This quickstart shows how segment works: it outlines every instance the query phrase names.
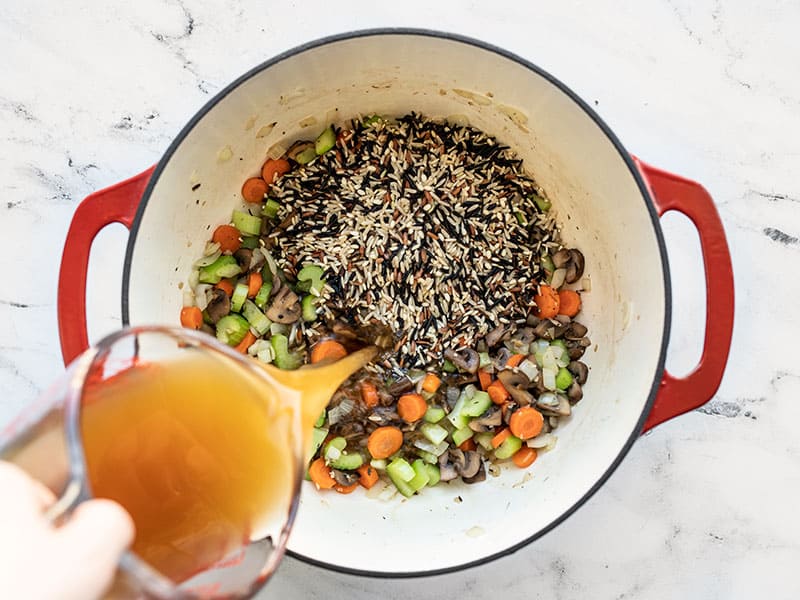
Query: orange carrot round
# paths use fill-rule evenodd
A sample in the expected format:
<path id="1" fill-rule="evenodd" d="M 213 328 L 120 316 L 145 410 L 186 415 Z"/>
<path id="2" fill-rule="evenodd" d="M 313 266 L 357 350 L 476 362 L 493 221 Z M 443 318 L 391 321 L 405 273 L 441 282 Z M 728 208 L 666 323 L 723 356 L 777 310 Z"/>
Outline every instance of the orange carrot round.
<path id="1" fill-rule="evenodd" d="M 488 386 L 486 390 L 494 404 L 502 404 L 510 398 L 510 395 L 503 384 L 500 380 L 496 380 Z"/>
<path id="2" fill-rule="evenodd" d="M 220 244 L 220 247 L 223 252 L 235 252 L 241 247 L 240 232 L 236 228 L 231 225 L 221 225 L 215 229 L 212 237 L 212 241 Z"/>
<path id="3" fill-rule="evenodd" d="M 508 428 L 504 428 L 492 438 L 491 443 L 492 447 L 495 448 L 499 447 L 511 434 L 511 432 Z"/>
<path id="4" fill-rule="evenodd" d="M 319 489 L 332 489 L 337 483 L 333 478 L 329 467 L 325 463 L 324 458 L 318 458 L 311 463 L 308 470 L 312 482 L 316 484 Z"/>
<path id="5" fill-rule="evenodd" d="M 180 321 L 182 326 L 191 329 L 200 329 L 203 323 L 202 311 L 197 307 L 183 307 L 180 313 Z"/>
<path id="6" fill-rule="evenodd" d="M 371 408 L 375 406 L 379 403 L 379 397 L 376 386 L 372 382 L 366 381 L 361 381 L 361 397 L 366 407 Z"/>
<path id="7" fill-rule="evenodd" d="M 215 288 L 219 289 L 225 292 L 229 297 L 233 294 L 234 288 L 234 284 L 235 280 L 224 279 L 215 285 Z"/>
<path id="8" fill-rule="evenodd" d="M 263 282 L 263 278 L 260 272 L 254 272 L 249 275 L 248 280 L 248 297 L 251 298 L 255 297 L 262 286 Z"/>
<path id="9" fill-rule="evenodd" d="M 538 455 L 537 451 L 535 449 L 523 446 L 512 456 L 512 460 L 515 465 L 520 468 L 525 468 L 534 463 Z"/>
<path id="10" fill-rule="evenodd" d="M 403 433 L 399 428 L 392 426 L 384 426 L 378 428 L 371 433 L 368 439 L 367 449 L 372 457 L 376 459 L 382 459 L 387 458 L 396 452 L 401 448 L 403 441 Z"/>
<path id="11" fill-rule="evenodd" d="M 339 484 L 335 485 L 334 488 L 335 491 L 341 494 L 349 494 L 353 492 L 358 487 L 359 483 L 357 482 L 347 486 Z"/>
<path id="12" fill-rule="evenodd" d="M 333 361 L 338 360 L 347 356 L 347 352 L 343 345 L 334 340 L 326 339 L 317 343 L 312 350 L 310 359 L 312 364 L 328 360 Z"/>
<path id="13" fill-rule="evenodd" d="M 256 336 L 250 331 L 248 331 L 245 337 L 235 348 L 235 350 L 243 354 L 247 353 L 247 351 L 252 344 L 257 340 Z"/>
<path id="14" fill-rule="evenodd" d="M 358 468 L 357 471 L 360 476 L 359 483 L 367 489 L 369 489 L 375 485 L 379 479 L 378 471 L 370 465 L 366 464 Z"/>
<path id="15" fill-rule="evenodd" d="M 290 163 L 285 158 L 281 158 L 277 159 L 268 159 L 263 165 L 261 174 L 264 181 L 268 184 L 274 183 L 277 178 L 290 171 L 291 167 Z"/>
<path id="16" fill-rule="evenodd" d="M 549 319 L 553 318 L 559 313 L 559 295 L 555 289 L 547 285 L 542 284 L 540 287 L 540 293 L 534 296 L 534 301 L 538 309 L 536 317 Z"/>
<path id="17" fill-rule="evenodd" d="M 581 299 L 579 294 L 572 290 L 562 290 L 558 292 L 559 300 L 559 309 L 558 314 L 573 317 L 581 310 Z"/>
<path id="18" fill-rule="evenodd" d="M 523 440 L 529 439 L 538 435 L 541 431 L 543 427 L 543 417 L 541 413 L 528 405 L 515 411 L 511 416 L 509 423 L 510 431 L 517 437 Z"/>
<path id="19" fill-rule="evenodd" d="M 413 423 L 423 418 L 427 410 L 427 403 L 421 395 L 414 393 L 409 393 L 402 395 L 398 401 L 397 408 L 398 415 L 408 423 Z"/>
<path id="20" fill-rule="evenodd" d="M 265 180 L 260 177 L 254 177 L 246 180 L 242 186 L 241 193 L 245 201 L 249 203 L 261 203 L 266 195 L 268 190 L 268 186 Z"/>
<path id="21" fill-rule="evenodd" d="M 441 380 L 438 376 L 433 373 L 427 373 L 424 378 L 422 384 L 422 390 L 429 393 L 433 394 L 437 391 L 441 384 Z"/>

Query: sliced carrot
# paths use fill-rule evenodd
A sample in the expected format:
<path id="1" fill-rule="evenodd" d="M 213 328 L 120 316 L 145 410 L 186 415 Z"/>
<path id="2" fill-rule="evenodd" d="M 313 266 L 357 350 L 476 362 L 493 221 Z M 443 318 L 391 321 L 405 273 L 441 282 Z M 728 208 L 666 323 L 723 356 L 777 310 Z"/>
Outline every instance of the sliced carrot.
<path id="1" fill-rule="evenodd" d="M 510 429 L 504 428 L 492 438 L 491 443 L 492 447 L 495 448 L 499 447 L 511 434 Z"/>
<path id="2" fill-rule="evenodd" d="M 387 458 L 399 450 L 403 443 L 403 433 L 399 428 L 392 426 L 382 426 L 373 431 L 368 438 L 367 448 L 372 457 L 376 459 L 382 459 Z"/>
<path id="3" fill-rule="evenodd" d="M 492 380 L 491 374 L 483 369 L 479 369 L 478 374 L 479 382 L 482 390 L 486 391 L 491 384 Z"/>
<path id="4" fill-rule="evenodd" d="M 526 406 L 520 408 L 513 413 L 509 421 L 509 428 L 513 434 L 523 440 L 529 439 L 538 435 L 541 431 L 543 427 L 543 417 L 541 413 L 532 407 Z"/>
<path id="5" fill-rule="evenodd" d="M 248 297 L 252 298 L 256 296 L 261 288 L 263 283 L 263 278 L 261 274 L 257 271 L 250 274 L 248 278 Z"/>
<path id="6" fill-rule="evenodd" d="M 247 353 L 248 348 L 258 339 L 251 331 L 248 331 L 245 337 L 234 349 L 243 354 Z"/>
<path id="7" fill-rule="evenodd" d="M 441 379 L 436 375 L 432 373 L 427 373 L 424 378 L 422 384 L 422 389 L 427 392 L 432 394 L 437 391 L 441 384 Z"/>
<path id="8" fill-rule="evenodd" d="M 536 449 L 523 446 L 512 456 L 512 460 L 515 465 L 520 468 L 525 468 L 531 465 L 537 458 L 538 454 Z"/>
<path id="9" fill-rule="evenodd" d="M 555 317 L 559 312 L 559 296 L 556 290 L 549 286 L 542 284 L 540 287 L 540 293 L 534 296 L 534 301 L 538 310 L 536 315 L 540 318 L 545 318 L 550 319 Z"/>
<path id="10" fill-rule="evenodd" d="M 558 292 L 559 302 L 559 307 L 558 314 L 573 317 L 581 310 L 581 299 L 579 294 L 572 290 L 562 290 Z"/>
<path id="11" fill-rule="evenodd" d="M 495 379 L 486 389 L 491 399 L 494 404 L 502 404 L 510 398 L 510 394 L 506 389 L 501 381 Z"/>
<path id="12" fill-rule="evenodd" d="M 308 470 L 309 476 L 319 489 L 330 489 L 337 485 L 337 482 L 332 477 L 330 468 L 325 463 L 324 458 L 318 458 L 311 463 Z"/>
<path id="13" fill-rule="evenodd" d="M 215 285 L 215 288 L 219 289 L 223 291 L 230 297 L 233 293 L 235 280 L 228 279 L 224 279 Z"/>
<path id="14" fill-rule="evenodd" d="M 268 190 L 268 186 L 265 180 L 260 177 L 254 177 L 246 180 L 242 186 L 241 193 L 245 201 L 249 203 L 262 203 Z"/>
<path id="15" fill-rule="evenodd" d="M 361 397 L 366 407 L 371 408 L 376 406 L 379 402 L 379 395 L 376 386 L 372 382 L 366 381 L 361 381 Z"/>
<path id="16" fill-rule="evenodd" d="M 315 345 L 311 352 L 311 363 L 317 363 L 323 361 L 329 360 L 333 361 L 338 360 L 347 356 L 347 352 L 343 345 L 333 340 L 328 339 L 322 340 Z"/>
<path id="17" fill-rule="evenodd" d="M 263 180 L 268 184 L 271 184 L 275 182 L 277 178 L 290 171 L 291 166 L 287 159 L 280 158 L 278 159 L 268 159 L 264 164 L 261 172 Z"/>
<path id="18" fill-rule="evenodd" d="M 458 448 L 463 451 L 471 451 L 476 449 L 476 443 L 472 438 L 468 438 L 459 445 Z"/>
<path id="19" fill-rule="evenodd" d="M 220 244 L 220 247 L 223 252 L 235 252 L 241 247 L 240 231 L 231 225 L 221 225 L 216 228 L 212 236 L 212 241 Z"/>
<path id="20" fill-rule="evenodd" d="M 506 361 L 506 366 L 511 367 L 516 367 L 525 359 L 526 355 L 522 354 L 514 354 Z"/>
<path id="21" fill-rule="evenodd" d="M 183 307 L 180 313 L 180 321 L 182 326 L 191 329 L 200 329 L 203 323 L 202 311 L 197 307 Z"/>
<path id="22" fill-rule="evenodd" d="M 339 484 L 335 485 L 334 488 L 335 491 L 341 494 L 349 494 L 353 492 L 358 487 L 359 483 L 357 482 L 347 486 Z"/>
<path id="23" fill-rule="evenodd" d="M 421 395 L 414 393 L 408 393 L 400 397 L 397 404 L 397 409 L 398 415 L 408 423 L 413 423 L 423 418 L 427 410 L 427 403 Z"/>
<path id="24" fill-rule="evenodd" d="M 378 471 L 370 465 L 366 464 L 358 468 L 357 471 L 360 476 L 359 483 L 367 489 L 369 489 L 375 485 L 379 479 Z"/>

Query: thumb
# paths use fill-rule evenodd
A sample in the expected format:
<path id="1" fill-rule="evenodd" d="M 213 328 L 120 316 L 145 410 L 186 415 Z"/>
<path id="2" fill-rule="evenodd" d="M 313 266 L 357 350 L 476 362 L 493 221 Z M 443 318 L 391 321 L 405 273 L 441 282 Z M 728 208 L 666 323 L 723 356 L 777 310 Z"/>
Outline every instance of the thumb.
<path id="1" fill-rule="evenodd" d="M 70 581 L 63 589 L 83 590 L 83 597 L 97 597 L 110 585 L 120 558 L 134 538 L 134 527 L 132 519 L 120 505 L 110 500 L 95 499 L 85 502 L 79 505 L 67 523 L 58 529 L 56 534 L 66 562 L 73 566 L 65 576 Z"/>

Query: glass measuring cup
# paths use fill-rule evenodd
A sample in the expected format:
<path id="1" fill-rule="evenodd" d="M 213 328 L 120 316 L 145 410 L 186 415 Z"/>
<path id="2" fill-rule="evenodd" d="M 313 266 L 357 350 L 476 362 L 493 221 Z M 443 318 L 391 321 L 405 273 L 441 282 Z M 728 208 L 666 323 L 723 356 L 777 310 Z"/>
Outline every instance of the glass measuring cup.
<path id="1" fill-rule="evenodd" d="M 132 550 L 124 554 L 110 598 L 242 598 L 250 596 L 266 582 L 281 558 L 296 509 L 303 465 L 304 425 L 308 430 L 339 384 L 374 354 L 367 348 L 331 365 L 284 373 L 246 358 L 206 335 L 185 329 L 162 327 L 139 327 L 110 335 L 78 358 L 63 377 L 35 404 L 0 433 L 0 459 L 12 461 L 48 487 L 59 498 L 46 512 L 52 521 L 65 519 L 80 502 L 94 496 L 115 498 L 131 512 L 140 533 L 146 529 L 141 519 L 137 521 L 137 506 L 103 493 L 101 459 L 116 451 L 119 441 L 133 431 L 141 439 L 128 460 L 111 461 L 111 472 L 126 470 L 125 481 L 131 481 L 152 447 L 157 445 L 157 432 L 168 421 L 175 426 L 176 419 L 142 423 L 150 408 L 128 419 L 119 434 L 103 437 L 91 423 L 106 423 L 98 416 L 138 386 L 149 391 L 142 403 L 152 400 L 153 394 L 176 398 L 182 389 L 191 388 L 195 397 L 187 399 L 192 406 L 204 399 L 198 388 L 209 375 L 219 375 L 234 396 L 220 397 L 213 410 L 234 398 L 249 417 L 225 419 L 226 413 L 217 411 L 206 434 L 197 434 L 191 453 L 195 467 L 198 456 L 208 458 L 217 470 L 208 481 L 211 488 L 222 479 L 228 496 L 253 492 L 242 484 L 242 478 L 227 477 L 244 462 L 250 464 L 249 479 L 263 484 L 259 503 L 235 515 L 244 521 L 244 536 L 231 545 L 231 535 L 221 547 L 214 535 L 199 533 L 193 537 L 203 543 L 214 538 L 216 554 L 206 555 L 202 567 L 191 570 L 153 559 L 159 553 L 137 548 L 139 534 Z M 240 456 L 233 464 L 217 461 L 214 444 L 253 423 L 269 427 L 269 440 L 262 436 L 264 461 L 249 461 Z M 174 373 L 187 373 L 187 359 L 194 365 L 190 381 L 175 389 Z M 167 427 L 160 437 L 166 448 L 182 431 Z M 207 463 L 200 462 L 202 475 L 208 475 Z M 172 479 L 185 472 L 170 472 Z"/>

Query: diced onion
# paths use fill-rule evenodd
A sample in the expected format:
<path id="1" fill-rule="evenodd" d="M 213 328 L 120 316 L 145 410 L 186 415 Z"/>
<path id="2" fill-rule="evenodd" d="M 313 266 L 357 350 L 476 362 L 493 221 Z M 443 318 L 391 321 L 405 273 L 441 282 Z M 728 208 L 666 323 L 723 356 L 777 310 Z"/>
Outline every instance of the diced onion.
<path id="1" fill-rule="evenodd" d="M 220 257 L 222 253 L 219 247 L 215 252 L 209 255 L 204 256 L 197 260 L 192 265 L 194 269 L 198 269 L 210 265 L 216 261 Z"/>
<path id="2" fill-rule="evenodd" d="M 538 449 L 551 449 L 555 444 L 558 437 L 551 433 L 544 433 L 530 439 L 526 443 L 528 447 Z"/>
<path id="3" fill-rule="evenodd" d="M 544 370 L 557 370 L 557 366 L 555 357 L 553 353 L 553 348 L 549 347 L 542 355 L 542 366 Z"/>
<path id="4" fill-rule="evenodd" d="M 546 389 L 551 390 L 556 390 L 556 371 L 550 368 L 545 367 L 542 371 L 542 379 L 543 385 Z"/>
<path id="5" fill-rule="evenodd" d="M 190 288 L 194 289 L 199 283 L 199 271 L 196 269 L 192 269 L 188 278 L 188 283 Z"/>
<path id="6" fill-rule="evenodd" d="M 585 292 L 590 292 L 591 290 L 591 280 L 589 277 L 585 277 L 581 279 L 582 290 Z"/>
<path id="7" fill-rule="evenodd" d="M 196 305 L 201 311 L 206 309 L 208 304 L 208 297 L 207 293 L 213 287 L 209 284 L 199 284 L 194 287 L 194 297 Z"/>
<path id="8" fill-rule="evenodd" d="M 203 252 L 203 256 L 210 256 L 216 253 L 221 250 L 221 245 L 216 242 L 207 242 Z"/>
<path id="9" fill-rule="evenodd" d="M 334 425 L 341 421 L 345 417 L 351 413 L 355 405 L 354 401 L 350 397 L 346 397 L 336 406 L 328 411 L 328 421 L 330 425 Z"/>
<path id="10" fill-rule="evenodd" d="M 190 307 L 194 306 L 194 296 L 193 292 L 189 290 L 185 290 L 183 293 L 182 303 L 183 307 Z"/>
<path id="11" fill-rule="evenodd" d="M 536 364 L 525 358 L 518 366 L 519 371 L 523 373 L 527 376 L 529 381 L 534 381 L 538 373 L 538 368 Z"/>
<path id="12" fill-rule="evenodd" d="M 444 441 L 437 445 L 432 443 L 428 439 L 421 438 L 414 441 L 414 446 L 424 451 L 431 453 L 438 457 L 448 450 L 449 446 L 448 442 Z"/>
<path id="13" fill-rule="evenodd" d="M 330 462 L 331 461 L 335 461 L 341 457 L 341 451 L 337 448 L 330 444 L 325 451 L 325 459 Z"/>

